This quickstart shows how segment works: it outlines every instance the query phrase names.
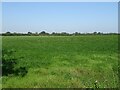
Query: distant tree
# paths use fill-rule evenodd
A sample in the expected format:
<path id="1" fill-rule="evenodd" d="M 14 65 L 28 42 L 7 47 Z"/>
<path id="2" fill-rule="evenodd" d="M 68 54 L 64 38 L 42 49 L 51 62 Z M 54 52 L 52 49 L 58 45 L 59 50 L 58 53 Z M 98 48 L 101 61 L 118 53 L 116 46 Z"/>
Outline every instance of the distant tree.
<path id="1" fill-rule="evenodd" d="M 93 32 L 93 34 L 97 34 L 97 32 Z"/>
<path id="2" fill-rule="evenodd" d="M 80 35 L 80 33 L 79 32 L 75 32 L 74 35 Z"/>
<path id="3" fill-rule="evenodd" d="M 23 34 L 19 33 L 14 32 L 13 35 L 14 36 L 19 36 Z"/>
<path id="4" fill-rule="evenodd" d="M 31 34 L 34 36 L 38 36 L 39 35 L 38 32 L 36 32 Z"/>
<path id="5" fill-rule="evenodd" d="M 35 32 L 35 35 L 38 35 L 38 32 Z"/>
<path id="6" fill-rule="evenodd" d="M 62 32 L 61 35 L 64 36 L 69 35 L 65 32 Z"/>
<path id="7" fill-rule="evenodd" d="M 99 31 L 97 34 L 101 34 Z"/>
<path id="8" fill-rule="evenodd" d="M 42 33 L 38 33 L 41 35 L 48 35 L 50 34 L 44 31 L 40 32 Z"/>
<path id="9" fill-rule="evenodd" d="M 11 34 L 11 32 L 6 32 L 6 34 Z"/>
<path id="10" fill-rule="evenodd" d="M 32 35 L 32 32 L 28 32 L 28 35 Z"/>
<path id="11" fill-rule="evenodd" d="M 11 36 L 12 33 L 11 32 L 7 32 L 6 31 L 5 36 Z"/>
<path id="12" fill-rule="evenodd" d="M 43 31 L 39 34 L 47 34 L 45 33 L 47 32 Z"/>
<path id="13" fill-rule="evenodd" d="M 100 35 L 104 33 L 101 32 L 96 33 Z"/>
<path id="14" fill-rule="evenodd" d="M 59 36 L 61 35 L 61 33 L 52 32 L 52 34 L 50 35 Z"/>
<path id="15" fill-rule="evenodd" d="M 55 35 L 57 33 L 53 32 L 52 33 L 51 35 Z"/>

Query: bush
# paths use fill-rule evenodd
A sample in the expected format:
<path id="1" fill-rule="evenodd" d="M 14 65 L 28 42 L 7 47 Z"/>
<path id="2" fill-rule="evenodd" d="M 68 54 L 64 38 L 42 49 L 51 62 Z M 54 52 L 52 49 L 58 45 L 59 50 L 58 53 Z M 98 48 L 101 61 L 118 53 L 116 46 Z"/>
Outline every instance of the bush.
<path id="1" fill-rule="evenodd" d="M 13 53 L 16 51 L 13 50 L 2 50 L 2 74 L 3 76 L 7 76 L 11 74 L 13 75 L 17 75 L 22 76 L 22 77 L 26 75 L 28 71 L 27 71 L 26 67 L 20 66 L 19 68 L 15 68 L 15 67 L 17 64 L 17 59 L 13 57 Z"/>

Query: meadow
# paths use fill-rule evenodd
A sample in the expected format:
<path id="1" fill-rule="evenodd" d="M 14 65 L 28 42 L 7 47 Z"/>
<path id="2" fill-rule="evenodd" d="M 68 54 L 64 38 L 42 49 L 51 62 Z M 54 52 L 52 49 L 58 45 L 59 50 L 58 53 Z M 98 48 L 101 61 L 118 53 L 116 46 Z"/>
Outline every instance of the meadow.
<path id="1" fill-rule="evenodd" d="M 27 67 L 28 71 L 28 72 L 24 77 L 16 76 L 3 76 L 2 79 L 2 87 L 5 88 L 95 88 L 96 86 L 100 88 L 114 88 L 118 87 L 118 36 L 116 35 L 82 35 L 80 36 L 3 36 L 2 39 L 2 48 L 5 49 L 10 49 L 15 50 L 14 57 L 18 58 L 19 60 L 19 65 Z"/>

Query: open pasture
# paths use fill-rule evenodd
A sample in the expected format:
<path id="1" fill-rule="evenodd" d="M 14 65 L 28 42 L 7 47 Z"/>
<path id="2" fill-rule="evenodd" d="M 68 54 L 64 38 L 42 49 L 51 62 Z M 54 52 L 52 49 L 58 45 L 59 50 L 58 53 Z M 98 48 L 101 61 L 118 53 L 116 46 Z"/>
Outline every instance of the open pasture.
<path id="1" fill-rule="evenodd" d="M 10 88 L 14 87 L 21 88 L 76 88 L 93 88 L 97 86 L 97 87 L 102 88 L 114 88 L 118 86 L 118 78 L 117 73 L 118 69 L 118 36 L 116 35 L 84 35 L 82 36 L 3 36 L 2 39 L 2 48 L 5 49 L 10 49 L 15 50 L 14 57 L 18 58 L 19 62 L 18 66 L 20 65 L 25 66 L 28 68 L 28 72 L 26 76 L 22 77 L 16 76 L 3 76 L 2 81 L 2 86 L 5 87 Z"/>

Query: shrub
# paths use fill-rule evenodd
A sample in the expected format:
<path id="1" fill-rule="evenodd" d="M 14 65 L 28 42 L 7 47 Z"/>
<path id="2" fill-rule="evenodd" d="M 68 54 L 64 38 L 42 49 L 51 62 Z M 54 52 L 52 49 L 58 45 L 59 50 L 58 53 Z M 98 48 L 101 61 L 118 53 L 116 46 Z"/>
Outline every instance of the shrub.
<path id="1" fill-rule="evenodd" d="M 27 71 L 26 67 L 20 66 L 19 68 L 15 68 L 15 67 L 18 63 L 17 64 L 17 59 L 13 57 L 13 53 L 16 51 L 12 50 L 2 50 L 2 74 L 3 76 L 7 76 L 11 74 L 13 75 L 17 75 L 22 76 L 22 77 L 26 75 L 28 71 Z"/>

